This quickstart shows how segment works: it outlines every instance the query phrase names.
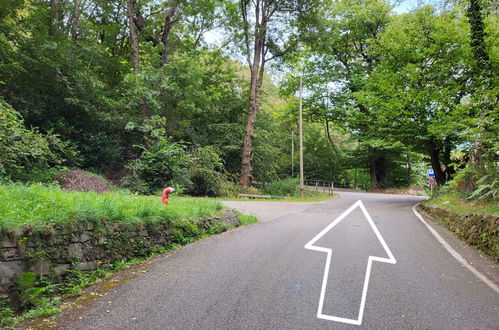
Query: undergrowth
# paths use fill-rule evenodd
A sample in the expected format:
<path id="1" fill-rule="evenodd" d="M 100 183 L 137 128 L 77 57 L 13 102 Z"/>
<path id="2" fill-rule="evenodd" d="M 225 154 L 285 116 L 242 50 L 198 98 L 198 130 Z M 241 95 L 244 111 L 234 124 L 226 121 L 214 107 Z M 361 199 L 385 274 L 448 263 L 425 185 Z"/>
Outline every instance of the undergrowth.
<path id="1" fill-rule="evenodd" d="M 440 207 L 452 211 L 460 213 L 485 213 L 495 215 L 499 215 L 499 203 L 491 201 L 485 200 L 471 201 L 466 199 L 462 197 L 462 195 L 454 191 L 445 190 L 438 193 L 433 197 L 429 200 L 424 203 L 428 205 Z"/>

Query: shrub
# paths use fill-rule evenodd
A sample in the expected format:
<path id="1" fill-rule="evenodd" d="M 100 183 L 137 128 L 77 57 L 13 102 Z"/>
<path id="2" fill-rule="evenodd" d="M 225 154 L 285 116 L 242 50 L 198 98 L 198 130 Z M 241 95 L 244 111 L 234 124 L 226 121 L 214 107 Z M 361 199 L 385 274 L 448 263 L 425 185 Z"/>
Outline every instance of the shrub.
<path id="1" fill-rule="evenodd" d="M 160 189 L 170 185 L 179 184 L 186 185 L 190 184 L 186 167 L 191 161 L 190 157 L 182 145 L 170 142 L 168 138 L 160 138 L 148 148 L 142 147 L 142 153 L 139 158 L 130 162 L 126 167 L 131 171 L 130 175 L 126 177 L 122 183 L 123 187 L 142 194 L 151 194 Z"/>
<path id="2" fill-rule="evenodd" d="M 224 174 L 224 167 L 220 157 L 212 146 L 198 148 L 192 154 L 193 160 L 189 167 L 189 178 L 191 183 L 188 187 L 187 193 L 196 196 L 225 196 L 230 194 L 233 189 L 233 185 L 227 180 Z"/>
<path id="3" fill-rule="evenodd" d="M 67 162 L 76 164 L 79 160 L 79 156 L 75 149 L 65 142 L 61 141 L 57 135 L 53 134 L 41 134 L 35 129 L 25 129 L 24 122 L 19 113 L 4 101 L 0 99 L 0 176 L 17 181 L 29 181 L 37 178 L 36 173 L 40 173 L 48 169 L 52 166 L 62 165 Z"/>
<path id="4" fill-rule="evenodd" d="M 451 189 L 459 193 L 461 197 L 470 200 L 488 200 L 493 201 L 497 199 L 499 188 L 499 177 L 496 165 L 492 163 L 484 167 L 479 167 L 473 168 L 471 164 L 469 164 L 458 172 L 455 177 L 449 184 Z"/>
<path id="5" fill-rule="evenodd" d="M 299 196 L 299 179 L 291 178 L 289 177 L 284 179 L 271 182 L 264 187 L 263 192 L 266 194 L 280 196 Z"/>

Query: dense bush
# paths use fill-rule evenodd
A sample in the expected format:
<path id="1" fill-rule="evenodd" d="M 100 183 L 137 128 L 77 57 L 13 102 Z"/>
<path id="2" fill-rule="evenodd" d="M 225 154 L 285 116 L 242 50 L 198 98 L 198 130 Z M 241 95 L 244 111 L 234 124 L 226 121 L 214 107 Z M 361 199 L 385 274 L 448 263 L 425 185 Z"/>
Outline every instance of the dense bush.
<path id="1" fill-rule="evenodd" d="M 68 161 L 71 163 L 77 163 L 78 159 L 78 154 L 69 144 L 61 141 L 57 135 L 51 134 L 41 134 L 35 129 L 25 129 L 24 122 L 19 113 L 14 110 L 11 106 L 2 100 L 0 100 L 0 177 L 6 178 L 16 181 L 41 181 L 45 180 L 47 171 L 53 173 L 49 170 L 51 166 L 60 166 Z"/>
<path id="2" fill-rule="evenodd" d="M 126 167 L 132 172 L 124 181 L 122 186 L 136 192 L 144 194 L 151 194 L 169 185 L 189 185 L 190 181 L 187 175 L 187 166 L 192 161 L 190 156 L 182 145 L 171 142 L 167 137 L 161 137 L 156 139 L 149 148 L 142 147 L 142 152 L 139 158 L 130 162 Z"/>
<path id="3" fill-rule="evenodd" d="M 496 165 L 491 162 L 488 166 L 480 167 L 473 167 L 473 164 L 468 164 L 465 168 L 458 171 L 454 178 L 449 184 L 449 188 L 458 193 L 463 199 L 472 200 L 495 201 L 499 194 L 499 172 Z"/>
<path id="4" fill-rule="evenodd" d="M 191 195 L 196 196 L 223 196 L 230 195 L 232 190 L 234 190 L 234 185 L 229 182 L 224 174 L 224 166 L 220 157 L 214 149 L 214 147 L 200 147 L 192 153 L 193 160 L 189 168 L 188 173 L 191 183 L 188 188 L 187 192 Z"/>
<path id="5" fill-rule="evenodd" d="M 299 196 L 299 179 L 289 177 L 284 179 L 275 181 L 268 184 L 263 188 L 263 193 L 271 195 L 280 196 Z"/>

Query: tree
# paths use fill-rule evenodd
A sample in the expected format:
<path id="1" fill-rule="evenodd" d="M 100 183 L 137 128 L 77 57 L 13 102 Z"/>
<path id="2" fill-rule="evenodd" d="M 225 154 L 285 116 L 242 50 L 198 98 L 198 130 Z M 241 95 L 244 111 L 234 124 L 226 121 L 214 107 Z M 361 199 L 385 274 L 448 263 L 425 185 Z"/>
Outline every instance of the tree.
<path id="1" fill-rule="evenodd" d="M 390 7 L 386 1 L 374 0 L 365 1 L 353 0 L 323 2 L 320 8 L 316 11 L 313 23 L 302 27 L 308 54 L 303 57 L 314 59 L 306 63 L 307 72 L 307 86 L 312 90 L 313 94 L 310 101 L 316 110 L 316 117 L 328 126 L 331 121 L 342 123 L 354 134 L 359 141 L 367 146 L 368 158 L 368 163 L 371 179 L 371 188 L 374 189 L 387 184 L 387 169 L 383 146 L 375 132 L 371 129 L 375 120 L 369 109 L 355 98 L 354 94 L 363 90 L 366 81 L 380 60 L 380 56 L 368 51 L 372 44 L 376 44 L 383 30 L 390 20 Z"/>
<path id="2" fill-rule="evenodd" d="M 233 2 L 227 6 L 227 12 L 232 18 L 230 27 L 245 57 L 250 73 L 250 77 L 247 118 L 241 158 L 241 166 L 239 183 L 242 187 L 246 187 L 250 184 L 252 175 L 252 166 L 251 161 L 253 149 L 253 142 L 256 116 L 260 108 L 260 92 L 267 63 L 275 58 L 283 56 L 296 45 L 296 37 L 293 33 L 293 27 L 296 23 L 301 13 L 305 12 L 306 6 L 310 1 L 276 0 L 240 0 L 237 8 Z"/>
<path id="3" fill-rule="evenodd" d="M 470 61 L 471 57 L 466 25 L 462 13 L 457 10 L 438 13 L 433 8 L 428 6 L 407 14 L 397 16 L 384 31 L 377 44 L 371 51 L 383 58 L 369 77 L 364 90 L 355 93 L 357 100 L 368 108 L 374 116 L 376 122 L 371 122 L 378 135 L 401 141 L 411 149 L 428 155 L 435 173 L 437 182 L 442 184 L 449 180 L 455 172 L 450 156 L 451 152 L 458 144 L 466 142 L 465 135 L 458 132 L 465 132 L 473 115 L 467 108 L 462 106 L 461 100 L 468 92 L 468 84 L 470 73 Z"/>

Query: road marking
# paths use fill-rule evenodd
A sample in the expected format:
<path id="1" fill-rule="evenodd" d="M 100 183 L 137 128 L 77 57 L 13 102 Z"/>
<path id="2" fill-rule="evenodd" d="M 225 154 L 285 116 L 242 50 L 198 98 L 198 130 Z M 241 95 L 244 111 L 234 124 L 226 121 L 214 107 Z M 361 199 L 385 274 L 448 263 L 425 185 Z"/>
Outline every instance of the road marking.
<path id="1" fill-rule="evenodd" d="M 372 263 L 374 261 L 395 264 L 396 260 L 374 223 L 360 199 L 348 209 L 325 228 L 304 246 L 307 249 L 323 252 L 327 252 L 327 256 L 318 309 L 317 318 L 355 325 L 361 325 L 362 322 L 368 287 Z M 351 319 L 328 315 L 322 313 L 330 266 L 332 251 L 332 249 L 312 245 L 316 242 L 340 222 L 357 207 L 360 208 L 384 249 L 389 258 L 380 258 L 382 257 L 369 256 L 366 270 L 360 307 L 357 319 Z"/>
<path id="2" fill-rule="evenodd" d="M 416 204 L 412 209 L 413 213 L 417 216 L 433 235 L 443 246 L 452 256 L 470 271 L 477 277 L 491 288 L 497 293 L 499 294 L 499 287 L 493 282 L 486 277 L 470 264 L 455 250 L 444 240 L 436 230 L 427 223 L 422 216 L 416 209 Z"/>

